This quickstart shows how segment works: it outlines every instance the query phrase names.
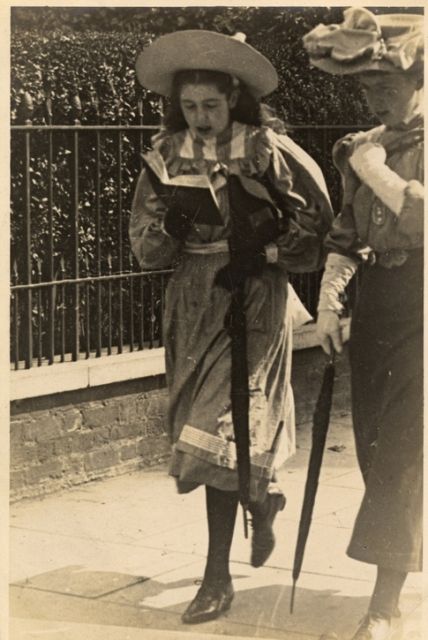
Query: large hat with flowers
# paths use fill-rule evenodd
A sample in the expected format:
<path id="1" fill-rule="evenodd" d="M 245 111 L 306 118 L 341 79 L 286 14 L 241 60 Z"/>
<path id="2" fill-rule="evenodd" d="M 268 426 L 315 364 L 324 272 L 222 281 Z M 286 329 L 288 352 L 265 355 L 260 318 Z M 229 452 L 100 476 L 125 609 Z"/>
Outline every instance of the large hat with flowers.
<path id="1" fill-rule="evenodd" d="M 388 14 L 376 16 L 365 8 L 348 8 L 344 13 L 344 23 L 328 25 L 320 24 L 303 37 L 303 44 L 309 55 L 311 64 L 329 73 L 340 75 L 360 73 L 368 71 L 382 71 L 387 72 L 406 71 L 418 63 L 423 65 L 423 16 L 414 14 Z"/>
<path id="2" fill-rule="evenodd" d="M 161 36 L 139 54 L 136 63 L 137 78 L 141 84 L 150 90 L 162 95 L 170 96 L 174 74 L 179 71 L 196 69 L 220 71 L 236 77 L 247 85 L 250 92 L 257 98 L 267 95 L 276 89 L 278 82 L 276 70 L 267 58 L 245 42 L 245 34 L 230 36 L 206 30 L 183 30 Z"/>

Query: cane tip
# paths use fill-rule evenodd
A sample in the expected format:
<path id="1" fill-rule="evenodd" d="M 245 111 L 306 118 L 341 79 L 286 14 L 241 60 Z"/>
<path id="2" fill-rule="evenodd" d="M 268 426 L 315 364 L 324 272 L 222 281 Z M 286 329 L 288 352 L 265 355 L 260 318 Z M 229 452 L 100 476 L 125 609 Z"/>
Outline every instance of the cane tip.
<path id="1" fill-rule="evenodd" d="M 296 588 L 296 581 L 294 580 L 293 582 L 291 594 L 290 607 L 290 614 L 292 615 L 294 611 L 295 590 Z"/>

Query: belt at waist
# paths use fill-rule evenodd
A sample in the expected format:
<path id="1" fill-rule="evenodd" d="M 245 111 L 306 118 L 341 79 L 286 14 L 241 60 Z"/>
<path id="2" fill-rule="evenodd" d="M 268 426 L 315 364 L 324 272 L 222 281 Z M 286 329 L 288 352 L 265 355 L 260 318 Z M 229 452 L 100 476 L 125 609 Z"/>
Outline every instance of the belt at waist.
<path id="1" fill-rule="evenodd" d="M 215 242 L 209 243 L 198 243 L 186 242 L 184 246 L 184 252 L 188 254 L 205 254 L 205 255 L 221 253 L 229 253 L 229 246 L 227 240 L 220 240 Z"/>
<path id="2" fill-rule="evenodd" d="M 410 258 L 413 257 L 423 256 L 423 248 L 404 249 L 396 248 L 381 252 L 373 251 L 369 258 L 369 264 L 378 264 L 384 267 L 389 268 L 401 266 Z"/>

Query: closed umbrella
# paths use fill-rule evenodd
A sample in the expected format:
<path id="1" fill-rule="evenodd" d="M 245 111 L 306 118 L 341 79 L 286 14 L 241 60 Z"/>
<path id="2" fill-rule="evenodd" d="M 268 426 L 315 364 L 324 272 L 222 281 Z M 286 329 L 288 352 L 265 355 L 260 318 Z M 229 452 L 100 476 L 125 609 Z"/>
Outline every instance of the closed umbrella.
<path id="1" fill-rule="evenodd" d="M 324 370 L 321 388 L 313 416 L 312 437 L 312 444 L 300 520 L 292 574 L 293 582 L 290 606 L 290 612 L 293 613 L 296 584 L 300 574 L 307 539 L 309 532 L 319 480 L 322 461 L 329 423 L 332 400 L 335 370 L 335 352 L 331 346 L 331 354 Z"/>

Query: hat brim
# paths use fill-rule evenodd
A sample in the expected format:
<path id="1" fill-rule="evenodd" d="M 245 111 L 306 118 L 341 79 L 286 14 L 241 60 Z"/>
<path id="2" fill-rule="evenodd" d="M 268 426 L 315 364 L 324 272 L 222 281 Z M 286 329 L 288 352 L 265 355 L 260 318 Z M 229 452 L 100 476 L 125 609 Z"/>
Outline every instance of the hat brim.
<path id="1" fill-rule="evenodd" d="M 161 95 L 170 96 L 175 73 L 182 70 L 200 69 L 224 72 L 235 76 L 241 80 L 255 97 L 259 98 L 271 94 L 278 86 L 278 77 L 275 69 L 268 59 L 248 44 L 239 40 L 223 34 L 202 30 L 184 30 L 162 36 L 139 54 L 136 63 L 136 71 L 139 82 L 148 89 Z"/>
<path id="2" fill-rule="evenodd" d="M 323 58 L 315 59 L 311 58 L 310 61 L 311 65 L 333 75 L 353 75 L 371 71 L 385 72 L 390 73 L 396 73 L 402 71 L 390 63 L 384 60 L 379 60 L 375 61 L 369 60 L 361 60 L 356 62 L 348 63 L 337 61 L 331 58 Z"/>

